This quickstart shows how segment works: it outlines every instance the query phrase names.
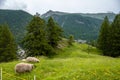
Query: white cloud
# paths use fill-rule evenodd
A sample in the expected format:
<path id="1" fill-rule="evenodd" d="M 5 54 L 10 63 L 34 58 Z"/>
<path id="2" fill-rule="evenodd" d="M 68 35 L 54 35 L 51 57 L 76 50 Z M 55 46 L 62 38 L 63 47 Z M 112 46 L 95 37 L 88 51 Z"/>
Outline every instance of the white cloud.
<path id="1" fill-rule="evenodd" d="M 117 12 L 117 14 L 120 10 L 120 0 L 7 0 L 5 4 L 2 8 L 11 9 L 22 9 L 27 11 L 33 14 L 37 13 L 35 12 L 40 12 L 38 13 L 42 14 L 49 10 L 61 11 L 65 12 L 82 13 L 92 13 L 105 12 L 110 11 Z"/>
<path id="2" fill-rule="evenodd" d="M 5 9 L 12 9 L 19 10 L 20 9 L 27 10 L 27 6 L 26 3 L 25 3 L 22 1 L 15 0 L 11 1 L 12 0 L 6 0 L 6 1 L 2 7 L 0 8 Z"/>
<path id="3" fill-rule="evenodd" d="M 4 5 L 4 2 L 7 0 L 0 0 L 0 7 Z"/>

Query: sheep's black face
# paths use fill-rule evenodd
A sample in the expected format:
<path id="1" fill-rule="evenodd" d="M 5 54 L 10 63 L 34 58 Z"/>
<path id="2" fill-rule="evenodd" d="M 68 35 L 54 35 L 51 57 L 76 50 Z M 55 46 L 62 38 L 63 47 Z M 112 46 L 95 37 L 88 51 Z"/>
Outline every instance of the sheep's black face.
<path id="1" fill-rule="evenodd" d="M 34 69 L 34 65 L 32 65 L 32 69 Z"/>
<path id="2" fill-rule="evenodd" d="M 36 65 L 32 65 L 32 69 L 36 68 Z"/>

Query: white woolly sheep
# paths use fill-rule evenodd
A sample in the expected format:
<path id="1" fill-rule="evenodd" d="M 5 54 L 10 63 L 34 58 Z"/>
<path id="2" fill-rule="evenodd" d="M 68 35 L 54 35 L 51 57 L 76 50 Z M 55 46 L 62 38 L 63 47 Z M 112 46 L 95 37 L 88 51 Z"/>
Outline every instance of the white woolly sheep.
<path id="1" fill-rule="evenodd" d="M 15 68 L 15 72 L 18 73 L 30 72 L 34 67 L 34 65 L 33 64 L 23 63 L 20 63 L 16 64 Z"/>
<path id="2" fill-rule="evenodd" d="M 26 60 L 28 62 L 39 62 L 39 59 L 38 59 L 34 57 L 27 57 Z"/>

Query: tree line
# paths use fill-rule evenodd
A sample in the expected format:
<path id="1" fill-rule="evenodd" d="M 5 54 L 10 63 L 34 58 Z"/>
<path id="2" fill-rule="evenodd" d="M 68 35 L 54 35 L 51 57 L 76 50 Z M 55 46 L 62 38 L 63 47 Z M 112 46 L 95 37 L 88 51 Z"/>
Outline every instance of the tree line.
<path id="1" fill-rule="evenodd" d="M 42 55 L 46 56 L 50 56 L 55 54 L 55 50 L 57 47 L 58 43 L 62 38 L 63 31 L 61 27 L 54 21 L 52 17 L 51 16 L 47 22 L 39 17 L 38 15 L 35 15 L 28 25 L 27 27 L 27 31 L 26 34 L 21 42 L 22 45 L 26 52 L 27 56 L 38 56 Z M 0 62 L 5 61 L 9 61 L 17 58 L 17 52 L 16 54 L 17 50 L 17 46 L 14 39 L 13 35 L 9 29 L 7 25 L 0 25 Z"/>
<path id="2" fill-rule="evenodd" d="M 55 54 L 54 48 L 55 49 L 57 47 L 58 43 L 62 38 L 62 33 L 63 31 L 59 25 L 54 21 L 52 17 L 50 17 L 47 23 L 42 19 L 39 16 L 35 15 L 32 20 L 27 27 L 27 33 L 22 42 L 24 48 L 28 56 L 37 56 L 41 55 L 50 56 L 54 54 Z"/>
<path id="3" fill-rule="evenodd" d="M 103 22 L 101 26 L 100 33 L 99 31 L 99 36 L 97 41 L 98 45 L 97 47 L 101 50 L 102 50 L 103 54 L 107 56 L 117 57 L 120 56 L 120 14 L 116 15 L 116 16 L 113 22 L 111 24 L 109 21 L 107 17 L 105 17 Z"/>
<path id="4" fill-rule="evenodd" d="M 0 62 L 6 61 L 4 62 L 12 60 L 17 58 L 16 54 L 17 46 L 15 42 L 14 36 L 12 34 L 8 27 L 8 25 L 0 25 Z"/>
<path id="5" fill-rule="evenodd" d="M 23 39 L 21 43 L 22 43 L 23 48 L 25 49 L 27 57 L 28 56 L 38 56 L 42 55 L 47 56 L 53 56 L 53 55 L 57 53 L 55 53 L 55 49 L 56 49 L 58 45 L 60 40 L 62 39 L 63 35 L 63 31 L 61 27 L 56 23 L 52 17 L 49 18 L 47 22 L 41 18 L 37 15 L 35 15 L 26 28 L 27 28 L 27 30 L 26 34 Z M 97 47 L 101 50 L 102 50 L 104 55 L 115 57 L 120 56 L 120 14 L 117 14 L 113 22 L 111 24 L 109 21 L 107 17 L 106 16 L 101 26 L 100 32 L 99 35 L 97 42 Z M 17 59 L 17 45 L 15 41 L 14 37 L 8 26 L 9 25 L 0 25 L 0 62 L 7 61 L 5 62 L 12 60 Z M 68 40 L 68 44 L 71 45 L 72 45 L 72 42 L 74 42 L 74 37 L 72 36 L 70 36 Z"/>

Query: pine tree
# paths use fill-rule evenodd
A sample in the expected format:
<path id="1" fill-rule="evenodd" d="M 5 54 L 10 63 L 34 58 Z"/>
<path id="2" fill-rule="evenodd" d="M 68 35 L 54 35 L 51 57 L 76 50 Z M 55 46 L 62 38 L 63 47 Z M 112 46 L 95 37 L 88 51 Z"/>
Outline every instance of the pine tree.
<path id="1" fill-rule="evenodd" d="M 107 17 L 105 17 L 103 22 L 101 26 L 100 33 L 99 31 L 98 44 L 98 48 L 102 50 L 104 55 L 110 55 L 108 54 L 109 40 L 109 33 L 110 25 Z"/>
<path id="2" fill-rule="evenodd" d="M 111 48 L 109 52 L 110 52 L 110 56 L 111 56 L 115 57 L 120 56 L 120 14 L 116 15 L 116 16 L 111 26 L 111 31 L 110 42 L 110 46 L 109 47 Z"/>
<path id="3" fill-rule="evenodd" d="M 72 35 L 70 35 L 68 41 L 68 43 L 70 46 L 73 45 L 74 40 L 74 36 Z"/>
<path id="4" fill-rule="evenodd" d="M 13 35 L 9 29 L 7 25 L 0 25 L 0 62 L 5 61 L 5 62 L 10 61 L 17 58 L 16 54 L 17 55 L 16 53 L 17 49 L 17 48 Z"/>
<path id="5" fill-rule="evenodd" d="M 27 53 L 27 56 L 34 56 L 38 55 L 36 56 L 41 55 L 48 55 L 54 52 L 53 51 L 53 50 L 51 46 L 47 44 L 49 43 L 48 42 L 46 37 L 46 33 L 45 29 L 46 31 L 46 26 L 45 21 L 38 16 L 35 15 L 32 20 L 27 27 L 27 33 L 22 42 L 25 49 Z"/>
<path id="6" fill-rule="evenodd" d="M 47 27 L 48 35 L 48 43 L 54 48 L 58 45 L 58 41 L 60 41 L 62 37 L 62 33 L 63 31 L 59 25 L 55 23 L 55 22 L 51 16 L 48 21 Z"/>

